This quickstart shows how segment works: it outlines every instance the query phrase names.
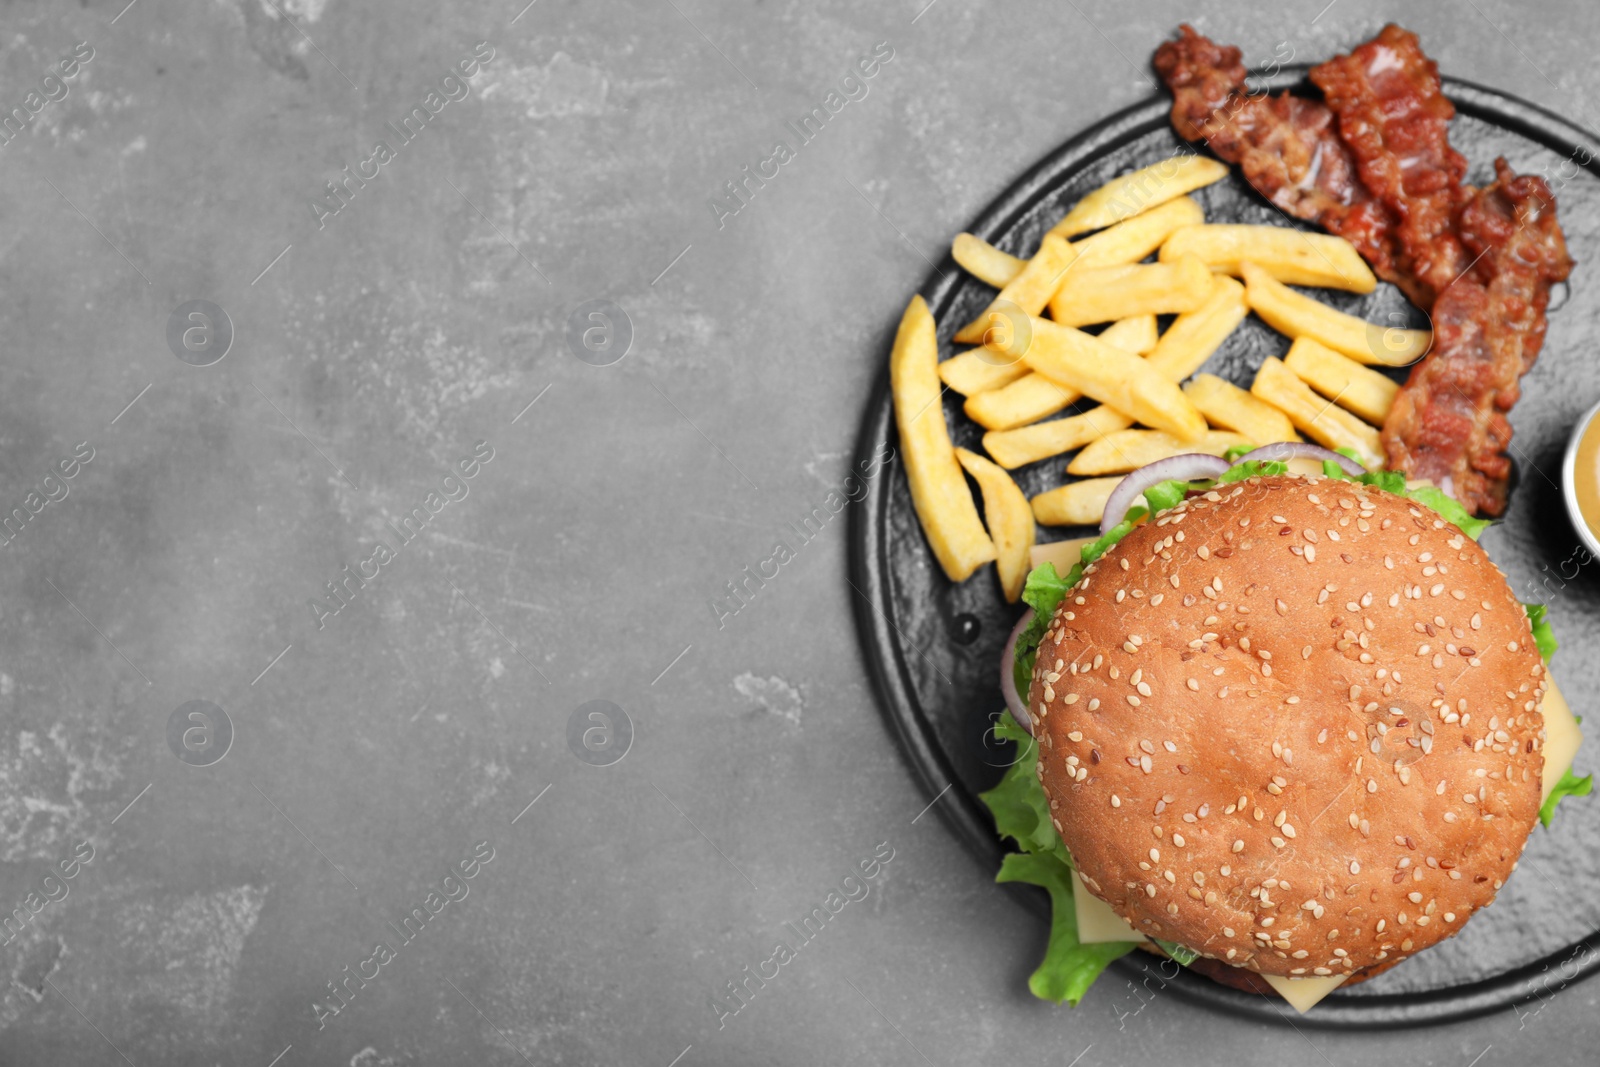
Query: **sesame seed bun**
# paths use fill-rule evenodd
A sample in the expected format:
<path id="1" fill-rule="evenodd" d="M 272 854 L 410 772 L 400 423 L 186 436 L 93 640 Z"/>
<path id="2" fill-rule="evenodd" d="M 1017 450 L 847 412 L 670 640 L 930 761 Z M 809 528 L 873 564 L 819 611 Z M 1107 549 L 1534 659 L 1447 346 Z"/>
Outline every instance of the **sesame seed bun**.
<path id="1" fill-rule="evenodd" d="M 1040 725 L 1040 775 L 1056 826 L 1087 886 L 1142 933 L 1185 945 L 1224 965 L 1280 976 L 1341 975 L 1357 982 L 1456 932 L 1474 911 L 1490 903 L 1519 858 L 1540 805 L 1545 672 L 1524 609 L 1480 546 L 1417 502 L 1352 482 L 1290 476 L 1253 479 L 1198 495 L 1138 527 L 1094 564 L 1062 603 L 1041 645 L 1028 700 Z"/>

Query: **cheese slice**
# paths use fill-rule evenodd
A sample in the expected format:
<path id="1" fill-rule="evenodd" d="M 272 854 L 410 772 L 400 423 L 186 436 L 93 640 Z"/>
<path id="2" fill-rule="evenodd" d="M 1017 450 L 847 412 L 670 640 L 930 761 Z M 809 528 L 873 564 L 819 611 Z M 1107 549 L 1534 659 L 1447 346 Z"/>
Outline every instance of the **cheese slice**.
<path id="1" fill-rule="evenodd" d="M 1071 876 L 1079 942 L 1086 944 L 1117 942 L 1142 942 L 1146 939 L 1135 930 L 1105 902 L 1091 893 L 1074 869 Z"/>
<path id="2" fill-rule="evenodd" d="M 1052 563 L 1058 574 L 1064 576 L 1070 568 L 1080 562 L 1081 551 L 1083 547 L 1100 539 L 1096 536 L 1071 539 L 1043 544 L 1035 544 L 1030 551 L 1030 567 L 1037 567 L 1046 562 Z"/>
<path id="3" fill-rule="evenodd" d="M 1546 738 L 1542 749 L 1543 761 L 1541 804 L 1548 799 L 1555 786 L 1571 767 L 1582 738 L 1579 726 L 1566 700 L 1551 676 L 1547 681 L 1547 689 L 1540 706 L 1546 732 Z"/>
<path id="4" fill-rule="evenodd" d="M 1288 473 L 1319 477 L 1324 476 L 1321 460 L 1304 457 L 1296 457 L 1285 461 Z"/>
<path id="5" fill-rule="evenodd" d="M 1347 979 L 1346 975 L 1291 978 L 1274 975 L 1259 975 L 1270 985 L 1299 1013 L 1304 1014 L 1330 994 Z"/>

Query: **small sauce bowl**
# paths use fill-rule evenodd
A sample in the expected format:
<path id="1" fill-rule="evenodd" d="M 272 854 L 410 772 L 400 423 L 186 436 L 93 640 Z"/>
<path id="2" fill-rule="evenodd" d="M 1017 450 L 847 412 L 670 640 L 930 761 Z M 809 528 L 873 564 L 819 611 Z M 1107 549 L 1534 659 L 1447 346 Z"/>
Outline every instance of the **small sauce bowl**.
<path id="1" fill-rule="evenodd" d="M 1586 411 L 1573 430 L 1564 458 L 1562 474 L 1563 494 L 1571 522 L 1591 554 L 1600 558 L 1600 417 L 1600 403 Z"/>

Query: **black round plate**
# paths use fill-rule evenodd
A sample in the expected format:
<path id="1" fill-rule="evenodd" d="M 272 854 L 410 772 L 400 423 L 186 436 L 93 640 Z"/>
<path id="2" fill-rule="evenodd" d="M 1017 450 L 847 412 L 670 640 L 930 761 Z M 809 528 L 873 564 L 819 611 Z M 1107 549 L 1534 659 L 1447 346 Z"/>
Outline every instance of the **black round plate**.
<path id="1" fill-rule="evenodd" d="M 1592 261 L 1600 247 L 1600 143 L 1595 136 L 1534 105 L 1470 83 L 1446 78 L 1445 89 L 1458 108 L 1451 141 L 1471 162 L 1469 181 L 1484 185 L 1502 154 L 1521 173 L 1543 173 L 1557 193 L 1561 221 L 1577 265 L 1569 284 L 1554 295 L 1547 343 L 1512 415 L 1517 481 L 1507 519 L 1482 540 L 1523 600 L 1547 601 L 1562 648 L 1552 671 L 1580 716 L 1600 687 L 1600 566 L 1590 562 L 1565 515 L 1559 485 L 1562 451 L 1577 416 L 1600 398 L 1600 288 Z M 1002 705 L 997 686 L 998 651 L 1018 611 L 1004 602 L 990 567 L 961 584 L 950 583 L 938 568 L 917 523 L 903 475 L 878 479 L 852 518 L 850 568 L 859 632 L 883 705 L 930 797 L 950 787 L 938 806 L 956 832 L 990 868 L 997 869 L 1004 850 L 977 795 L 997 782 L 1012 754 L 989 738 L 988 727 Z M 1333 1027 L 1397 1027 L 1447 1021 L 1532 1002 L 1600 968 L 1600 799 L 1564 801 L 1551 829 L 1536 829 L 1521 863 L 1494 906 L 1476 916 L 1460 935 L 1367 982 L 1330 997 L 1297 1024 Z M 1165 158 L 1185 148 L 1168 125 L 1169 100 L 1162 95 L 1125 110 L 1067 142 L 1009 189 L 969 229 L 1015 255 L 1031 253 L 1044 232 L 1078 198 L 1115 175 Z M 937 321 L 943 355 L 951 354 L 950 334 L 981 311 L 994 293 L 946 259 L 922 289 Z M 1285 352 L 1287 340 L 1251 318 L 1205 368 L 1246 387 L 1263 357 Z M 1197 194 L 1210 221 L 1291 223 L 1235 175 Z M 1228 989 L 1184 970 L 1173 985 L 1180 995 L 1266 1021 L 1288 1019 L 1284 1004 Z M 856 449 L 862 461 L 898 441 L 884 372 L 868 405 Z M 1325 292 L 1324 299 L 1372 321 L 1393 323 L 1392 312 L 1423 320 L 1387 283 L 1370 296 Z M 1029 496 L 1067 480 L 1059 457 L 1012 473 Z M 956 443 L 978 450 L 982 430 L 961 414 L 959 397 L 950 395 L 944 409 Z M 1253 83 L 1263 88 L 1309 90 L 1302 67 Z M 1042 914 L 1048 906 L 1043 892 L 1011 886 L 1016 898 Z M 1081 534 L 1087 530 L 1046 530 L 1042 539 Z"/>

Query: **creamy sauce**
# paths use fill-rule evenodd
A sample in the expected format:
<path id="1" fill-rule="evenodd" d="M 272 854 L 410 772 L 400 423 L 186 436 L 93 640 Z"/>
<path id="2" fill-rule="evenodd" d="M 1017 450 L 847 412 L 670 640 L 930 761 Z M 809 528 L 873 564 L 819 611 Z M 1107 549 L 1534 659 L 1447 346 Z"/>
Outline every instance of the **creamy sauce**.
<path id="1" fill-rule="evenodd" d="M 1589 529 L 1596 537 L 1600 537 L 1600 416 L 1592 420 L 1580 439 L 1575 458 L 1573 475 L 1574 491 L 1582 518 Z"/>

